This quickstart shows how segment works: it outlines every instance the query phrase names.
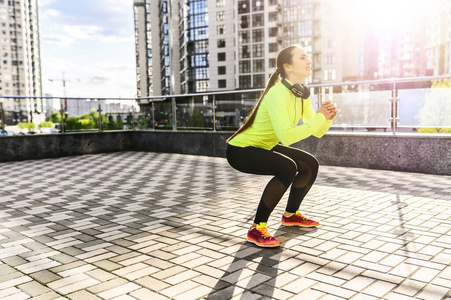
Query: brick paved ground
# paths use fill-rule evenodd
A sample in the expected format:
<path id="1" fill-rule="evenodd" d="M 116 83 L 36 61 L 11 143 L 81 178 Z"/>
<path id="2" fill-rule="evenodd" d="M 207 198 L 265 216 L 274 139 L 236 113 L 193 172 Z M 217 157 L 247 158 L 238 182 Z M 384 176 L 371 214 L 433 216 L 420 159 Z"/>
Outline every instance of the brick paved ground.
<path id="1" fill-rule="evenodd" d="M 286 201 L 286 195 L 269 219 L 269 229 L 283 245 L 277 249 L 261 249 L 245 241 L 245 235 L 250 224 L 262 190 L 269 177 L 244 175 L 229 167 L 225 159 L 185 155 L 132 152 L 115 153 L 0 164 L 0 299 L 232 299 L 451 299 L 451 177 L 384 171 L 321 166 L 318 181 L 302 205 L 302 213 L 321 222 L 317 229 L 284 228 L 279 223 Z"/>

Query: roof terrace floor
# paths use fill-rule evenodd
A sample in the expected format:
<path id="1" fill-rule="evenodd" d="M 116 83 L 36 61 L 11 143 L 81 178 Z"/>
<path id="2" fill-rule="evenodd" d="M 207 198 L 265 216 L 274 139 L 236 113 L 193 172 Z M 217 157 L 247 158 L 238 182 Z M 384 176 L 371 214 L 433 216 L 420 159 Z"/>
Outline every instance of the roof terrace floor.
<path id="1" fill-rule="evenodd" d="M 317 180 L 301 207 L 301 213 L 322 223 L 317 228 L 307 229 L 280 226 L 280 220 L 287 198 L 285 194 L 268 221 L 269 230 L 281 243 L 281 247 L 274 249 L 259 248 L 244 239 L 252 221 L 261 193 L 269 177 L 244 174 L 232 169 L 224 158 L 145 152 L 120 152 L 53 159 L 0 163 L 0 296 L 5 299 L 296 299 L 451 299 L 451 177 L 364 169 L 321 166 Z"/>

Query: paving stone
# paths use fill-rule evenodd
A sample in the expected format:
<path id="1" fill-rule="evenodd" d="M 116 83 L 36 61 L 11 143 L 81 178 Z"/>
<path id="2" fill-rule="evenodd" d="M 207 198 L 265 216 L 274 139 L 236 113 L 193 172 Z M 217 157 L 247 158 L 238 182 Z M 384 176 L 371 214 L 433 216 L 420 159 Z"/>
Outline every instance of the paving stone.
<path id="1" fill-rule="evenodd" d="M 31 296 L 38 296 L 52 291 L 50 289 L 35 281 L 31 281 L 31 282 L 26 283 L 18 286 L 18 288 L 27 294 Z"/>
<path id="2" fill-rule="evenodd" d="M 322 166 L 315 183 L 301 207 L 303 213 L 321 222 L 321 226 L 312 229 L 280 227 L 280 218 L 285 207 L 278 205 L 268 221 L 269 229 L 283 245 L 277 249 L 263 249 L 246 242 L 245 235 L 254 215 L 261 193 L 269 178 L 265 176 L 249 176 L 230 167 L 224 158 L 145 152 L 121 152 L 20 162 L 0 163 L 0 180 L 12 183 L 14 178 L 21 178 L 21 183 L 7 184 L 0 187 L 0 290 L 3 299 L 118 299 L 285 299 L 450 299 L 451 217 L 449 210 L 451 177 L 375 170 Z M 68 171 L 61 175 L 55 171 L 63 163 Z M 48 176 L 36 182 L 35 178 L 41 178 L 43 169 Z M 280 203 L 286 202 L 287 194 Z"/>

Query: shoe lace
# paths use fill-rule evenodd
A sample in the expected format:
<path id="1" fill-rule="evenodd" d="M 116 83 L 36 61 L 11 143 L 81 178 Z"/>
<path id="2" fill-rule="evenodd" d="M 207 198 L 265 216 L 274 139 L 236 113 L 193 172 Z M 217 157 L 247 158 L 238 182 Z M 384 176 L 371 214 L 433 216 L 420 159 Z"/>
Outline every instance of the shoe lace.
<path id="1" fill-rule="evenodd" d="M 297 216 L 301 217 L 303 221 L 309 221 L 309 219 L 305 217 L 298 211 L 296 212 L 296 216 Z"/>
<path id="2" fill-rule="evenodd" d="M 271 237 L 271 236 L 268 231 L 266 227 L 260 227 L 262 228 L 257 228 L 257 230 L 261 233 L 263 237 L 267 238 Z"/>

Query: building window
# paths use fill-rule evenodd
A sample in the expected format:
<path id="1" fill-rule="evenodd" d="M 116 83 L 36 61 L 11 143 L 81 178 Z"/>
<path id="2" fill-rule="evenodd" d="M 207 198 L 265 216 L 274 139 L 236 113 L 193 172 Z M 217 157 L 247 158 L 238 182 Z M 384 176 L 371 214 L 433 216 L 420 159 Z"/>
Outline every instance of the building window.
<path id="1" fill-rule="evenodd" d="M 263 11 L 264 9 L 264 5 L 263 0 L 252 0 L 252 11 L 254 12 Z"/>
<path id="2" fill-rule="evenodd" d="M 225 25 L 218 25 L 217 28 L 217 34 L 220 35 L 224 34 L 225 32 Z"/>
<path id="3" fill-rule="evenodd" d="M 217 12 L 217 21 L 224 21 L 225 13 L 224 11 L 221 11 Z"/>
<path id="4" fill-rule="evenodd" d="M 242 58 L 250 58 L 250 51 L 249 46 L 245 45 L 239 47 L 239 56 L 240 60 Z"/>
<path id="5" fill-rule="evenodd" d="M 225 0 L 216 0 L 216 6 L 219 7 L 224 7 L 225 5 Z"/>
<path id="6" fill-rule="evenodd" d="M 269 43 L 269 51 L 270 53 L 277 52 L 278 50 L 278 43 Z"/>
<path id="7" fill-rule="evenodd" d="M 250 88 L 251 86 L 251 77 L 250 75 L 246 75 L 244 76 L 239 76 L 239 88 Z"/>
<path id="8" fill-rule="evenodd" d="M 264 51 L 264 44 L 254 44 L 252 48 L 253 48 L 253 57 L 263 57 Z"/>
<path id="9" fill-rule="evenodd" d="M 335 62 L 335 58 L 334 54 L 324 54 L 324 64 L 334 64 Z"/>
<path id="10" fill-rule="evenodd" d="M 269 5 L 277 5 L 278 4 L 278 0 L 269 0 Z"/>
<path id="11" fill-rule="evenodd" d="M 251 71 L 251 65 L 249 60 L 245 60 L 247 61 L 240 61 L 239 64 L 239 72 L 242 74 L 246 73 L 250 73 Z"/>
<path id="12" fill-rule="evenodd" d="M 332 38 L 325 38 L 325 47 L 328 48 L 333 48 L 335 45 L 335 40 Z"/>
<path id="13" fill-rule="evenodd" d="M 265 83 L 265 75 L 254 75 L 253 78 L 253 87 L 256 88 L 260 88 L 264 87 Z"/>
<path id="14" fill-rule="evenodd" d="M 224 79 L 222 80 L 218 80 L 218 87 L 221 88 L 225 88 L 227 87 L 226 82 L 226 80 Z"/>
<path id="15" fill-rule="evenodd" d="M 263 40 L 264 33 L 263 29 L 257 29 L 253 30 L 253 43 L 260 42 L 264 41 Z"/>
<path id="16" fill-rule="evenodd" d="M 335 80 L 336 78 L 336 74 L 335 70 L 324 70 L 324 79 L 325 81 L 330 80 Z"/>
<path id="17" fill-rule="evenodd" d="M 307 21 L 305 22 L 301 22 L 301 36 L 311 36 L 312 34 L 312 23 L 311 21 Z"/>
<path id="18" fill-rule="evenodd" d="M 249 27 L 249 23 L 250 17 L 249 15 L 242 15 L 244 16 L 240 16 L 240 22 L 239 26 L 240 24 L 240 29 L 245 29 Z"/>
<path id="19" fill-rule="evenodd" d="M 273 21 L 277 21 L 278 19 L 278 13 L 276 12 L 270 12 L 268 16 L 269 17 L 269 21 L 271 22 Z"/>
<path id="20" fill-rule="evenodd" d="M 218 66 L 218 73 L 219 75 L 223 75 L 226 74 L 226 66 Z"/>
<path id="21" fill-rule="evenodd" d="M 218 53 L 218 61 L 225 61 L 226 59 L 226 53 L 222 52 L 224 53 Z"/>
<path id="22" fill-rule="evenodd" d="M 239 34 L 239 43 L 242 44 L 250 43 L 250 34 L 249 30 L 245 30 L 247 31 L 240 31 Z"/>
<path id="23" fill-rule="evenodd" d="M 272 58 L 268 60 L 269 66 L 270 68 L 274 68 L 276 67 L 275 58 Z"/>
<path id="24" fill-rule="evenodd" d="M 273 28 L 269 28 L 269 36 L 272 37 L 277 36 L 278 30 L 278 28 L 276 27 L 271 27 Z"/>
<path id="25" fill-rule="evenodd" d="M 321 57 L 321 54 L 314 54 L 313 57 L 313 61 L 316 63 L 321 63 L 322 60 L 321 59 L 322 55 Z"/>
<path id="26" fill-rule="evenodd" d="M 218 39 L 217 42 L 217 47 L 220 48 L 224 48 L 226 46 L 226 42 L 225 39 Z"/>
<path id="27" fill-rule="evenodd" d="M 253 72 L 256 73 L 264 72 L 264 60 L 262 59 L 257 59 L 259 60 L 254 60 L 253 63 Z"/>
<path id="28" fill-rule="evenodd" d="M 252 26 L 255 27 L 260 27 L 264 26 L 264 15 L 262 14 L 256 14 L 252 16 Z"/>
<path id="29" fill-rule="evenodd" d="M 241 0 L 243 1 L 238 1 L 238 13 L 240 14 L 245 13 L 249 13 L 250 11 L 250 9 L 249 0 Z"/>

